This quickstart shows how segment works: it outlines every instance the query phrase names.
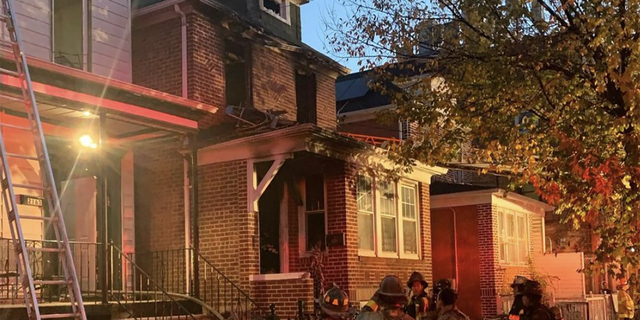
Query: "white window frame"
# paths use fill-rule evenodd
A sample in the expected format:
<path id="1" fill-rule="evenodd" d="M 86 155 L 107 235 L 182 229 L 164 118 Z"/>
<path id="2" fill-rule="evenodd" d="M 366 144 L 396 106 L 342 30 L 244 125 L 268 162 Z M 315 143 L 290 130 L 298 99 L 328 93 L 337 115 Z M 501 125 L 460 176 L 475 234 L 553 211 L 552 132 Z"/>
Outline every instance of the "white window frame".
<path id="1" fill-rule="evenodd" d="M 377 227 L 377 221 L 375 212 L 376 204 L 375 181 L 374 177 L 366 175 L 358 175 L 355 179 L 362 177 L 366 178 L 370 180 L 371 191 L 372 203 L 372 212 L 360 211 L 356 199 L 357 213 L 359 215 L 364 214 L 371 215 L 373 222 L 372 221 L 373 229 L 371 230 L 373 237 L 373 250 L 361 249 L 358 243 L 358 250 L 359 256 L 364 256 L 375 257 L 376 253 L 377 241 L 378 237 L 376 233 Z M 356 179 L 356 197 L 358 196 L 358 192 L 357 188 L 358 182 Z M 357 230 L 359 231 L 359 227 Z"/>
<path id="2" fill-rule="evenodd" d="M 323 211 L 318 210 L 306 212 L 306 177 L 303 177 L 298 184 L 299 186 L 300 194 L 302 198 L 302 205 L 298 207 L 298 227 L 299 233 L 298 241 L 299 257 L 312 257 L 312 252 L 307 250 L 306 246 L 307 244 L 307 216 L 311 213 L 318 213 Z M 325 252 L 328 248 L 326 241 L 328 223 L 327 204 L 328 206 L 327 197 L 327 188 L 326 175 L 323 174 L 324 202 L 324 208 L 325 240 Z"/>
<path id="3" fill-rule="evenodd" d="M 363 175 L 371 180 L 372 192 L 374 199 L 373 203 L 374 229 L 374 250 L 358 249 L 359 256 L 419 260 L 421 255 L 421 225 L 420 220 L 421 214 L 420 207 L 418 183 L 416 182 L 403 179 L 397 182 L 390 182 L 393 186 L 395 194 L 395 199 L 394 203 L 395 207 L 396 237 L 396 252 L 384 252 L 382 249 L 382 214 L 380 213 L 381 201 L 381 193 L 378 180 L 374 177 Z M 414 190 L 416 214 L 416 229 L 417 253 L 404 253 L 403 224 L 404 219 L 402 212 L 400 194 L 403 185 Z M 358 215 L 362 214 L 358 207 Z M 357 175 L 356 179 L 361 177 Z"/>
<path id="4" fill-rule="evenodd" d="M 398 201 L 397 201 L 399 210 L 398 214 L 399 218 L 399 239 L 402 239 L 399 243 L 400 256 L 405 259 L 419 259 L 421 250 L 420 217 L 420 204 L 418 184 L 414 182 L 405 181 L 401 181 L 398 186 Z M 416 253 L 406 253 L 404 249 L 404 221 L 407 220 L 412 221 L 412 220 L 404 218 L 404 208 L 402 205 L 402 187 L 405 187 L 413 189 L 415 210 L 416 234 Z"/>
<path id="5" fill-rule="evenodd" d="M 264 5 L 264 0 L 259 0 L 259 2 L 261 10 L 267 13 L 285 23 L 289 25 L 291 24 L 291 2 L 288 0 L 271 0 L 280 3 L 281 11 L 282 12 L 284 12 L 285 17 L 272 11 L 273 10 L 267 9 Z"/>
<path id="6" fill-rule="evenodd" d="M 530 243 L 530 227 L 529 214 L 522 212 L 507 209 L 498 207 L 497 211 L 498 239 L 498 256 L 501 264 L 506 265 L 522 266 L 527 264 L 527 259 L 531 256 Z M 508 237 L 508 228 L 506 225 L 503 233 L 501 229 L 502 224 L 506 224 L 508 216 L 513 216 L 514 222 L 514 237 Z M 504 249 L 504 258 L 501 254 L 505 240 L 506 240 L 509 245 L 515 246 L 514 257 L 510 256 L 508 248 Z M 524 223 L 524 235 L 519 235 L 518 218 L 522 218 Z M 519 256 L 521 244 L 524 240 L 524 247 L 526 251 L 523 261 L 520 261 Z M 502 216 L 502 223 L 500 222 Z"/>
<path id="7" fill-rule="evenodd" d="M 398 201 L 397 184 L 394 182 L 388 182 L 391 186 L 394 192 L 395 235 L 396 236 L 395 243 L 396 245 L 395 252 L 383 251 L 382 221 L 383 217 L 381 212 L 382 188 L 380 187 L 383 182 L 377 179 L 374 179 L 374 195 L 375 199 L 374 203 L 374 215 L 376 218 L 377 226 L 376 231 L 377 257 L 394 258 L 399 258 L 399 243 L 400 237 L 398 223 L 398 210 Z"/>

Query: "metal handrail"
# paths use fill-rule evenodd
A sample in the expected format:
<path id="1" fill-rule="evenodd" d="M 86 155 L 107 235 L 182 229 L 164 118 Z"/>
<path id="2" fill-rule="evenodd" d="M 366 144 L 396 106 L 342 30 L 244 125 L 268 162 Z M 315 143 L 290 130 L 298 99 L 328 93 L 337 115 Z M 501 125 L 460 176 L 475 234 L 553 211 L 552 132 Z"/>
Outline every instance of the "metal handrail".
<path id="1" fill-rule="evenodd" d="M 171 294 L 158 285 L 156 281 L 154 280 L 141 268 L 126 254 L 123 253 L 120 249 L 113 245 L 111 245 L 111 248 L 115 249 L 120 256 L 122 258 L 126 259 L 130 264 L 135 269 L 148 280 L 148 283 L 152 284 L 156 290 L 155 289 L 155 293 L 160 292 L 165 296 L 187 314 L 183 316 L 190 318 L 191 320 L 196 320 L 193 314 L 188 310 L 180 303 L 171 296 Z M 117 296 L 112 294 L 113 298 L 117 300 L 118 304 L 122 305 L 120 300 L 115 297 Z M 132 313 L 129 309 L 125 311 Z M 151 293 L 148 289 L 146 293 Z"/>
<path id="2" fill-rule="evenodd" d="M 257 305 L 254 300 L 250 298 L 250 296 L 246 293 L 227 277 L 218 269 L 203 256 L 199 253 L 198 252 L 198 257 L 207 264 L 207 266 L 211 268 L 217 272 L 219 276 L 220 276 L 225 280 L 229 282 L 234 288 L 252 303 L 252 304 L 257 306 Z"/>

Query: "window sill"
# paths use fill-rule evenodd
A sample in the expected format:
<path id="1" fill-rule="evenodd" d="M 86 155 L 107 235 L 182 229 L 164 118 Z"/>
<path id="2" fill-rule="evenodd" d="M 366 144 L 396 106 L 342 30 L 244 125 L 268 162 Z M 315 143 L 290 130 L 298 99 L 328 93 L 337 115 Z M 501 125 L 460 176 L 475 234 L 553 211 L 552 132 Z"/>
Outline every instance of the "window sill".
<path id="1" fill-rule="evenodd" d="M 282 273 L 272 274 L 250 275 L 249 277 L 249 281 L 269 281 L 288 280 L 303 279 L 309 273 L 303 272 L 298 272 L 296 273 Z"/>
<path id="2" fill-rule="evenodd" d="M 380 252 L 378 255 L 378 257 L 383 258 L 389 258 L 400 259 L 400 257 L 396 251 L 396 253 L 388 252 Z"/>
<path id="3" fill-rule="evenodd" d="M 375 251 L 361 250 L 358 251 L 358 256 L 371 257 L 376 257 L 376 255 Z"/>
<path id="4" fill-rule="evenodd" d="M 282 17 L 276 13 L 272 11 L 265 8 L 261 8 L 263 12 L 264 12 L 275 18 L 288 25 L 291 25 L 291 21 Z"/>
<path id="5" fill-rule="evenodd" d="M 416 254 L 402 254 L 401 256 L 400 254 L 400 259 L 413 260 L 420 260 L 420 256 Z"/>

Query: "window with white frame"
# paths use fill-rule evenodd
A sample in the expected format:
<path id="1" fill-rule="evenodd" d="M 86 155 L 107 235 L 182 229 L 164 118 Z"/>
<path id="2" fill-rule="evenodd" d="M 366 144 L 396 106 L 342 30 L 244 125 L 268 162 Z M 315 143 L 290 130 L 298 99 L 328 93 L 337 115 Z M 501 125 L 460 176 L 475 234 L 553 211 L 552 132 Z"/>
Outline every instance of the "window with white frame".
<path id="1" fill-rule="evenodd" d="M 290 23 L 290 4 L 288 0 L 260 0 L 260 6 L 262 10 L 274 16 L 287 23 Z"/>
<path id="2" fill-rule="evenodd" d="M 378 180 L 371 177 L 359 175 L 357 180 L 358 228 L 358 236 L 359 254 L 364 255 L 406 258 L 418 258 L 419 244 L 419 215 L 417 199 L 417 187 L 414 183 L 401 182 L 397 183 Z"/>
<path id="3" fill-rule="evenodd" d="M 308 175 L 305 180 L 305 235 L 306 233 L 305 246 L 307 251 L 311 251 L 316 245 L 323 249 L 324 249 L 325 245 L 326 227 L 325 229 L 325 203 L 324 178 L 322 174 Z"/>
<path id="4" fill-rule="evenodd" d="M 517 212 L 502 210 L 498 210 L 498 217 L 499 251 L 499 257 L 501 262 L 509 264 L 526 264 L 529 255 L 528 232 L 528 218 L 526 214 Z"/>

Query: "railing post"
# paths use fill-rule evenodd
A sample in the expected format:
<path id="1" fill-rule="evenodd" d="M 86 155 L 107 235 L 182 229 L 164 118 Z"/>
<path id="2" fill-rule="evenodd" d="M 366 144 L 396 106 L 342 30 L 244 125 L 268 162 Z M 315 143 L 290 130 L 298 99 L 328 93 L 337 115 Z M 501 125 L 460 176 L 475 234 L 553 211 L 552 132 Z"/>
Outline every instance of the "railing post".
<path id="1" fill-rule="evenodd" d="M 106 121 L 106 114 L 100 112 L 99 139 L 99 175 L 97 183 L 97 213 L 98 239 L 102 246 L 99 254 L 100 268 L 101 301 L 104 305 L 108 303 L 108 294 L 107 290 L 108 284 L 109 260 L 108 243 L 108 192 L 107 169 L 108 155 L 107 150 Z"/>
<path id="2" fill-rule="evenodd" d="M 299 300 L 297 301 L 298 315 L 298 320 L 304 320 L 304 314 L 303 312 L 304 302 L 303 300 Z"/>

